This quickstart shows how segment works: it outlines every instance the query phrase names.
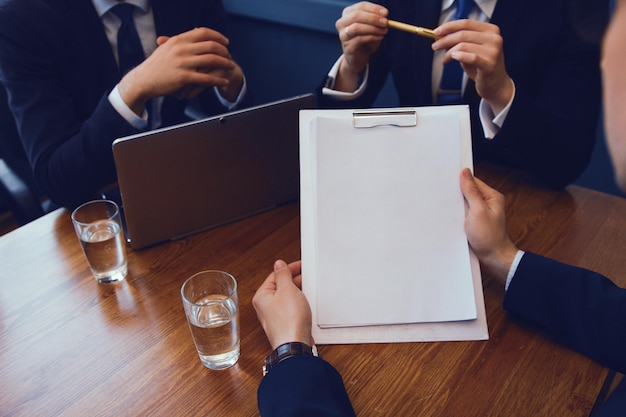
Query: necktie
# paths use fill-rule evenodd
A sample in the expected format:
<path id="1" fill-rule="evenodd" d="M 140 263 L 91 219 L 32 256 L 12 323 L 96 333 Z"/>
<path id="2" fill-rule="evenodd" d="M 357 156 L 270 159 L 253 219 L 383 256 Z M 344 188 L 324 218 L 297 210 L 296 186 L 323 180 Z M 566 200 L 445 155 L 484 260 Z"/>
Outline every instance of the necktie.
<path id="1" fill-rule="evenodd" d="M 135 9 L 134 5 L 126 3 L 119 3 L 110 10 L 121 19 L 121 26 L 118 31 L 117 38 L 117 44 L 119 60 L 119 67 L 122 76 L 139 64 L 146 58 L 143 49 L 134 21 L 133 14 Z"/>
<path id="2" fill-rule="evenodd" d="M 443 69 L 441 82 L 437 97 L 437 104 L 452 104 L 460 102 L 462 95 L 463 69 L 458 61 L 454 60 L 444 65 Z M 457 8 L 454 19 L 456 20 L 467 19 L 469 15 L 474 8 L 475 4 L 474 0 L 456 0 Z"/>

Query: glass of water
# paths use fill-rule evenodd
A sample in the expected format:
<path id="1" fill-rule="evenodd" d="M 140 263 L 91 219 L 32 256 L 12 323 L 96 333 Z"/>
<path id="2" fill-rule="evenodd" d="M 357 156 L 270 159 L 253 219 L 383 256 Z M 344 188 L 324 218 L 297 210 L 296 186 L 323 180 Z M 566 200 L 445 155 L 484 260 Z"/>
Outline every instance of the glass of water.
<path id="1" fill-rule="evenodd" d="M 193 340 L 202 364 L 210 369 L 218 370 L 227 368 L 237 363 L 240 353 L 239 316 L 237 289 L 237 283 L 234 277 L 226 272 L 210 270 L 198 273 L 187 279 L 182 286 L 181 293 L 185 312 Z"/>
<path id="2" fill-rule="evenodd" d="M 119 208 L 115 202 L 107 200 L 95 200 L 83 204 L 74 210 L 71 217 L 76 232 L 89 266 L 89 267 L 98 283 L 111 283 L 123 280 L 127 274 L 126 246 Z"/>

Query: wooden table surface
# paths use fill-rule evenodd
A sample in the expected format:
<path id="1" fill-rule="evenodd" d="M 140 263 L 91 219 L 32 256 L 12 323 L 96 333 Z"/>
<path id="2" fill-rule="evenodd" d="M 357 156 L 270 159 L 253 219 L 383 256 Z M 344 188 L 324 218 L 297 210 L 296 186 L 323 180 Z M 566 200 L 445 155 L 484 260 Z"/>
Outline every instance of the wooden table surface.
<path id="1" fill-rule="evenodd" d="M 252 295 L 271 270 L 274 259 L 297 260 L 300 255 L 299 206 L 289 205 L 187 238 L 139 251 L 129 251 L 129 275 L 122 284 L 97 285 L 88 269 L 67 211 L 58 210 L 0 238 L 0 416 L 257 416 L 256 391 L 261 379 L 261 364 L 270 349 L 251 304 Z M 502 307 L 503 286 L 488 277 L 482 277 L 490 337 L 489 341 L 467 342 L 348 345 L 320 345 L 320 353 L 340 371 L 358 416 L 588 416 L 608 371 L 592 361 L 561 346 L 526 325 L 507 316 Z M 622 286 L 626 285 L 626 260 L 616 248 L 626 248 L 626 200 L 574 186 L 564 191 L 552 191 L 533 185 L 532 180 L 503 168 L 483 165 L 477 169 L 478 175 L 507 195 L 508 225 L 512 236 L 521 248 L 604 273 Z M 238 279 L 241 317 L 241 356 L 236 366 L 223 371 L 211 371 L 202 366 L 195 352 L 181 303 L 180 288 L 186 278 L 204 269 L 220 269 L 232 273 Z"/>

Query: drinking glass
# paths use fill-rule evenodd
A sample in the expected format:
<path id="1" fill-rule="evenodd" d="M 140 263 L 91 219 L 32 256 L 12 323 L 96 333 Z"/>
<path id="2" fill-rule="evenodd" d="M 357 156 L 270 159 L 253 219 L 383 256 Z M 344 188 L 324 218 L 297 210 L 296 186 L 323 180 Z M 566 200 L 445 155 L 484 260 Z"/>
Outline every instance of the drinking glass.
<path id="1" fill-rule="evenodd" d="M 77 235 L 88 263 L 89 267 L 98 283 L 111 283 L 123 280 L 127 274 L 126 246 L 119 208 L 115 202 L 107 200 L 94 200 L 83 204 L 74 210 L 71 217 Z"/>
<path id="2" fill-rule="evenodd" d="M 239 316 L 237 290 L 237 282 L 233 276 L 225 272 L 212 270 L 197 273 L 186 280 L 181 289 L 181 293 L 185 312 L 193 340 L 202 364 L 208 368 L 218 370 L 227 368 L 237 363 L 240 353 Z"/>

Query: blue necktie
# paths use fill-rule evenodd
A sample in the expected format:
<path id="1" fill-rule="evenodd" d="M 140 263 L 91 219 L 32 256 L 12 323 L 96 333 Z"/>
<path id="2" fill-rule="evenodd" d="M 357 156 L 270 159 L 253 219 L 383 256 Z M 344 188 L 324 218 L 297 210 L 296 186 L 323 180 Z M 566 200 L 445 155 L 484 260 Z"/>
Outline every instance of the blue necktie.
<path id="1" fill-rule="evenodd" d="M 443 66 L 442 77 L 440 87 L 437 96 L 437 104 L 455 104 L 461 102 L 462 94 L 463 70 L 461 64 L 457 60 L 453 60 Z M 457 8 L 454 20 L 467 19 L 475 5 L 475 0 L 456 0 Z"/>
<path id="2" fill-rule="evenodd" d="M 135 24 L 133 14 L 136 6 L 126 3 L 120 3 L 110 10 L 121 19 L 121 26 L 118 31 L 117 38 L 117 45 L 118 51 L 120 72 L 122 76 L 139 64 L 146 58 L 141 43 Z"/>

